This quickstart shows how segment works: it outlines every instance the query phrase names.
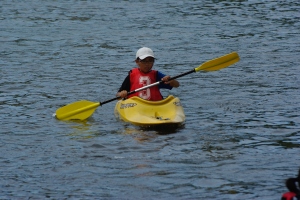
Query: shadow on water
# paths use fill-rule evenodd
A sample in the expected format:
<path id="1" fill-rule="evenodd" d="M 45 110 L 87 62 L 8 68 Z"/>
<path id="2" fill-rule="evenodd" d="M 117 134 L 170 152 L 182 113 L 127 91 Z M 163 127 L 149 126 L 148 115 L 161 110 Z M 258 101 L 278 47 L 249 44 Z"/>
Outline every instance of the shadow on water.
<path id="1" fill-rule="evenodd" d="M 165 126 L 167 125 L 161 126 L 137 126 L 130 124 L 123 122 L 122 121 L 124 129 L 122 132 L 122 134 L 129 135 L 139 142 L 146 142 L 151 141 L 156 138 L 160 136 L 165 135 L 175 134 L 184 129 L 184 124 L 178 125 L 171 125 Z"/>
<path id="2" fill-rule="evenodd" d="M 300 144 L 296 143 L 295 143 L 292 141 L 288 141 L 278 140 L 277 142 L 279 146 L 281 146 L 285 149 L 300 148 Z"/>
<path id="3" fill-rule="evenodd" d="M 159 125 L 153 126 L 137 127 L 141 130 L 148 131 L 155 131 L 157 135 L 163 135 L 174 134 L 185 128 L 185 126 L 184 124 L 176 125 L 178 124 L 174 125 L 176 124 L 172 125 Z"/>

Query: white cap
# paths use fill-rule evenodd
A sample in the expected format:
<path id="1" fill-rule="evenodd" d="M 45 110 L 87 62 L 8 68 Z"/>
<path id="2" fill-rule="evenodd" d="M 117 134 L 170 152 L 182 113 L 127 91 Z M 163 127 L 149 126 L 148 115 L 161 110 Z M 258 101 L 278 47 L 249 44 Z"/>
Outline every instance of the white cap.
<path id="1" fill-rule="evenodd" d="M 149 48 L 145 47 L 143 47 L 139 49 L 136 54 L 136 59 L 138 59 L 138 58 L 142 60 L 148 57 L 152 57 L 155 58 L 154 55 L 153 51 Z"/>

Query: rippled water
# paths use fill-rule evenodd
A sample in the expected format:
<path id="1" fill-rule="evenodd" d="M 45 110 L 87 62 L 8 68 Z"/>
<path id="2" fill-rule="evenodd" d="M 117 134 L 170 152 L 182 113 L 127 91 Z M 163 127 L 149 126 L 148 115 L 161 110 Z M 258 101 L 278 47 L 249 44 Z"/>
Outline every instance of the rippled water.
<path id="1" fill-rule="evenodd" d="M 299 92 L 300 80 L 299 63 L 300 45 L 299 34 L 300 26 L 299 1 L 189 1 L 90 1 L 13 1 L 3 0 L 0 6 L 0 73 L 0 102 L 2 127 L 0 133 L 1 199 L 64 199 L 96 199 L 202 199 L 206 198 L 223 199 L 279 199 L 282 193 L 286 191 L 284 184 L 285 179 L 296 175 L 300 162 L 299 156 L 300 140 L 300 97 Z M 143 129 L 118 121 L 113 114 L 114 102 L 100 106 L 89 121 L 80 123 L 58 121 L 51 116 L 61 106 L 82 99 L 93 101 L 103 101 L 113 98 L 128 70 L 135 66 L 133 62 L 136 50 L 143 46 L 148 46 L 154 50 L 158 58 L 155 68 L 173 76 L 191 70 L 204 62 L 236 50 L 241 58 L 240 62 L 220 71 L 188 75 L 180 79 L 181 87 L 170 91 L 164 91 L 164 95 L 172 94 L 180 98 L 185 108 L 186 120 L 184 127 L 169 131 Z"/>

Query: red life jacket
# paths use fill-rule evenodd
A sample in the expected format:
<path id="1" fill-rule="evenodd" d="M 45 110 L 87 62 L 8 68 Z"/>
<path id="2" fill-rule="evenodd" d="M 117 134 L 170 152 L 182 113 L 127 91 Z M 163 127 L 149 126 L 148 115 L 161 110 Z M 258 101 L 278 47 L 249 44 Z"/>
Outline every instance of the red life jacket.
<path id="1" fill-rule="evenodd" d="M 283 194 L 281 199 L 284 200 L 293 200 L 294 197 L 296 197 L 296 194 L 292 192 L 287 192 Z"/>
<path id="2" fill-rule="evenodd" d="M 148 85 L 156 82 L 157 72 L 158 71 L 152 70 L 146 74 L 142 72 L 137 68 L 135 68 L 131 70 L 130 77 L 130 91 L 136 90 L 137 89 Z M 154 86 L 149 88 L 133 94 L 129 95 L 128 98 L 132 97 L 133 96 L 137 96 L 146 100 L 154 101 L 158 101 L 163 99 L 163 98 L 159 90 L 158 86 Z"/>

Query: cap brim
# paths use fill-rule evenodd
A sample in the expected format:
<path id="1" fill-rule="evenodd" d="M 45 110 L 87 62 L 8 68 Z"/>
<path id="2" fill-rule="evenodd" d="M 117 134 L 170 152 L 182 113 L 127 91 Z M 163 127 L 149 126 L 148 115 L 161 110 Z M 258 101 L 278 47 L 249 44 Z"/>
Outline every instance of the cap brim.
<path id="1" fill-rule="evenodd" d="M 143 60 L 144 59 L 148 57 L 156 58 L 152 55 L 141 55 L 143 56 L 139 56 L 139 59 Z"/>

